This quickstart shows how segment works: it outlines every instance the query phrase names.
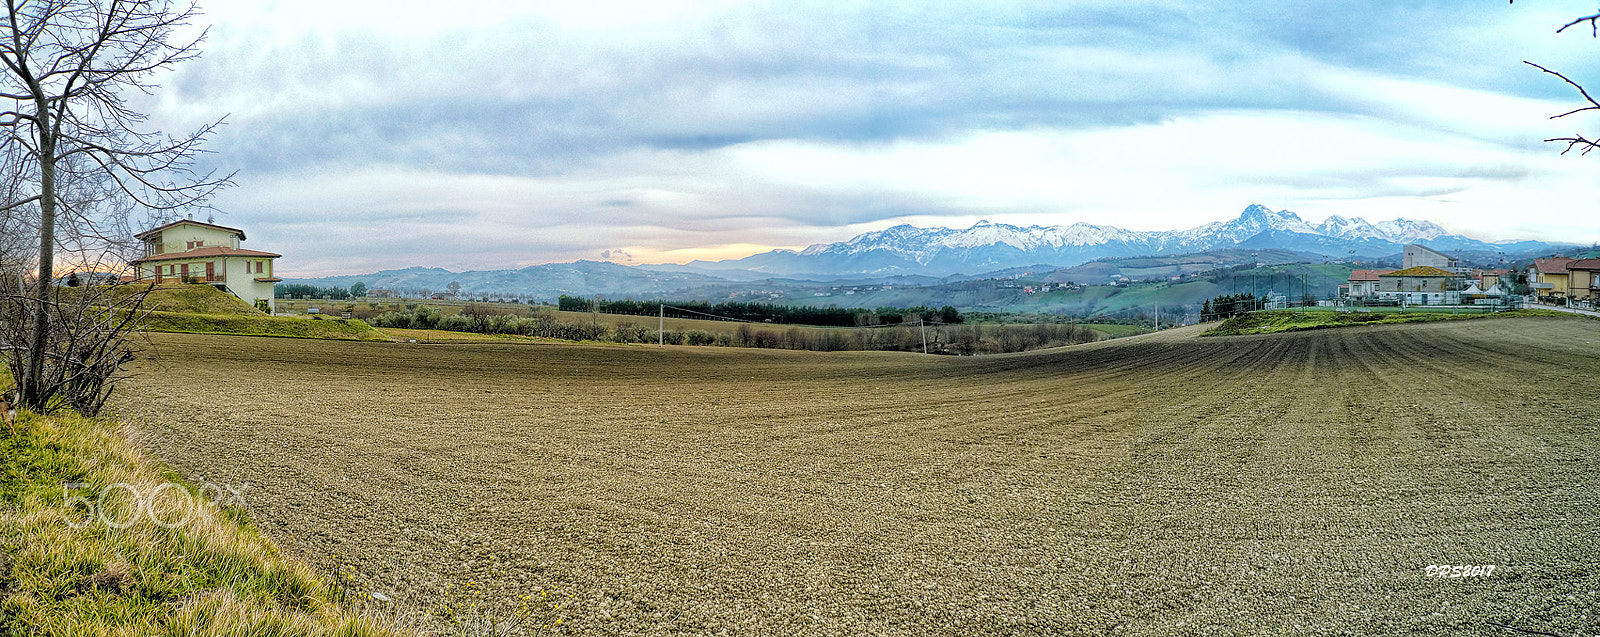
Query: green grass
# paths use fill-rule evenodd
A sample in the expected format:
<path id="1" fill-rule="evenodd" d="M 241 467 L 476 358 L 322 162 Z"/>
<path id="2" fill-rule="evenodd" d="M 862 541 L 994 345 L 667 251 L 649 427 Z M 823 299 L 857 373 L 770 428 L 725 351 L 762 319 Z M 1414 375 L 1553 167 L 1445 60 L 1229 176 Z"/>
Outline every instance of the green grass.
<path id="1" fill-rule="evenodd" d="M 152 459 L 130 440 L 129 432 L 111 421 L 70 415 L 45 417 L 22 413 L 16 435 L 0 428 L 0 636 L 141 635 L 259 635 L 263 636 L 316 635 L 355 637 L 396 634 L 394 630 L 357 615 L 339 602 L 341 590 L 304 563 L 287 556 L 259 532 L 237 506 L 215 506 L 194 495 L 201 492 Z M 132 492 L 142 494 L 144 510 L 156 512 L 163 525 L 142 514 Z"/>
<path id="2" fill-rule="evenodd" d="M 364 340 L 381 341 L 390 339 L 359 319 L 319 319 L 276 317 L 264 315 L 206 314 L 180 312 L 152 311 L 142 324 L 145 330 L 161 332 L 198 333 L 346 340 Z"/>
<path id="3" fill-rule="evenodd" d="M 146 299 L 144 307 L 159 311 L 219 315 L 267 316 L 266 314 L 232 295 L 210 285 L 192 284 L 162 284 L 154 288 Z"/>
<path id="4" fill-rule="evenodd" d="M 1381 312 L 1339 312 L 1328 310 L 1276 310 L 1255 312 L 1231 318 L 1203 334 L 1203 336 L 1219 336 L 1274 333 L 1362 325 L 1428 322 L 1493 317 L 1574 316 L 1570 314 L 1548 310 L 1519 310 L 1496 313 L 1453 314 L 1435 311 Z"/>
<path id="5" fill-rule="evenodd" d="M 1080 324 L 1080 325 L 1105 334 L 1111 338 L 1118 338 L 1151 332 L 1151 328 L 1135 325 L 1111 324 Z"/>

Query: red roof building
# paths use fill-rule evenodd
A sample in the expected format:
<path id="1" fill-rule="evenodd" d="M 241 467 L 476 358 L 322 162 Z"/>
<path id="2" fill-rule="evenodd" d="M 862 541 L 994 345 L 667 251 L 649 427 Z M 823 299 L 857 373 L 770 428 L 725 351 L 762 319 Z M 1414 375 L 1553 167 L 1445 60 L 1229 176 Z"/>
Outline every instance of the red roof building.
<path id="1" fill-rule="evenodd" d="M 1579 300 L 1600 298 L 1600 259 L 1591 258 L 1574 260 L 1569 261 L 1566 265 L 1567 273 L 1567 294 L 1569 298 Z"/>
<path id="2" fill-rule="evenodd" d="M 1539 297 L 1554 297 L 1563 298 L 1568 295 L 1568 276 L 1567 265 L 1576 260 L 1568 257 L 1549 257 L 1535 260 L 1528 272 L 1528 284 L 1532 290 L 1533 294 Z"/>
<path id="3" fill-rule="evenodd" d="M 243 230 L 188 220 L 181 220 L 139 233 L 135 236 L 144 242 L 144 256 L 129 262 L 138 268 L 139 280 L 159 283 L 176 282 L 212 285 L 266 311 L 275 310 L 275 283 L 282 280 L 273 274 L 273 260 L 282 256 L 276 253 L 240 248 L 239 244 L 244 238 Z"/>

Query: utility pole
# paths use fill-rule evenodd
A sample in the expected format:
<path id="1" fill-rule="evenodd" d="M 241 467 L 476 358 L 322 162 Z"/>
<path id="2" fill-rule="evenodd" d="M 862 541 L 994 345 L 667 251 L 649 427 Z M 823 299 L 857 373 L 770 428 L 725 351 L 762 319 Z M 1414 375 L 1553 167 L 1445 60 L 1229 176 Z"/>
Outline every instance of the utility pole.
<path id="1" fill-rule="evenodd" d="M 1154 304 L 1155 324 L 1155 330 L 1159 331 L 1159 303 Z"/>
<path id="2" fill-rule="evenodd" d="M 922 348 L 925 355 L 928 353 L 927 351 L 926 330 L 925 321 L 919 318 L 919 327 L 921 328 L 922 342 Z"/>
<path id="3" fill-rule="evenodd" d="M 658 340 L 658 346 L 664 347 L 664 302 L 659 305 Z"/>

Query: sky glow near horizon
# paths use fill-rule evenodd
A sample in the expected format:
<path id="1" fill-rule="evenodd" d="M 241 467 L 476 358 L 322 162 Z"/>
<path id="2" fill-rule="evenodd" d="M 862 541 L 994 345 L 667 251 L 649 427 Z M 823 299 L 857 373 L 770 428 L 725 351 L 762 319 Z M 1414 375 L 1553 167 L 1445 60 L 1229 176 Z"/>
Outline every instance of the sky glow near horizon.
<path id="1" fill-rule="evenodd" d="M 895 225 L 966 227 L 981 219 L 1018 225 L 1087 223 L 1141 230 L 1183 229 L 1234 217 L 1251 203 L 1292 210 L 1313 224 L 1332 214 L 1377 221 L 1410 216 L 1483 240 L 1600 241 L 1600 156 L 1561 155 L 1547 137 L 1600 133 L 1600 116 L 1549 117 L 1581 106 L 1576 90 L 1522 63 L 1529 59 L 1600 89 L 1600 42 L 1576 27 L 1558 36 L 1555 28 L 1596 8 L 1592 3 L 1417 2 L 1191 2 L 1129 1 L 978 3 L 462 2 L 443 15 L 420 3 L 290 1 L 205 3 L 203 55 L 160 79 L 164 89 L 144 101 L 155 127 L 181 132 L 226 115 L 228 124 L 210 142 L 207 167 L 239 171 L 238 186 L 219 197 L 217 223 L 246 229 L 249 247 L 283 253 L 278 272 L 288 276 L 352 274 L 417 265 L 454 269 L 498 269 L 586 258 L 632 264 L 730 258 L 836 240 Z"/>

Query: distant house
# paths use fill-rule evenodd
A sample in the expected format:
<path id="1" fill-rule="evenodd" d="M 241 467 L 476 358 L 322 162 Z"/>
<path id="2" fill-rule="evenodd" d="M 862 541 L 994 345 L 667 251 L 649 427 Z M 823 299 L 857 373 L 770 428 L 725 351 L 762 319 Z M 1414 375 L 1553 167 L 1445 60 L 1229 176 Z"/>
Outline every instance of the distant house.
<path id="1" fill-rule="evenodd" d="M 1432 267 L 1456 272 L 1460 271 L 1459 259 L 1419 244 L 1409 244 L 1403 247 L 1403 269 L 1408 269 L 1416 267 Z"/>
<path id="2" fill-rule="evenodd" d="M 1565 298 L 1568 292 L 1568 276 L 1567 265 L 1576 260 L 1568 257 L 1551 257 L 1542 259 L 1535 259 L 1534 264 L 1528 269 L 1528 283 L 1535 295 L 1541 298 Z"/>
<path id="3" fill-rule="evenodd" d="M 1477 283 L 1478 287 L 1485 290 L 1495 287 L 1499 283 L 1501 279 L 1510 276 L 1510 270 L 1504 269 L 1474 269 L 1468 277 Z"/>
<path id="4" fill-rule="evenodd" d="M 1379 275 L 1393 272 L 1393 270 L 1354 270 L 1348 279 L 1346 289 L 1348 298 L 1372 298 L 1378 296 Z"/>
<path id="5" fill-rule="evenodd" d="M 243 230 L 189 220 L 180 220 L 135 235 L 144 245 L 144 256 L 129 262 L 138 268 L 138 280 L 158 283 L 179 282 L 212 285 L 266 311 L 275 311 L 274 284 L 282 280 L 273 275 L 273 260 L 282 256 L 275 253 L 240 248 L 239 243 L 246 239 Z"/>
<path id="6" fill-rule="evenodd" d="M 1567 297 L 1573 300 L 1589 300 L 1600 299 L 1600 258 L 1572 260 L 1566 264 L 1567 273 Z"/>
<path id="7" fill-rule="evenodd" d="M 1406 304 L 1424 305 L 1459 304 L 1466 277 L 1459 273 L 1432 266 L 1416 266 L 1378 275 L 1378 298 L 1399 301 Z"/>

